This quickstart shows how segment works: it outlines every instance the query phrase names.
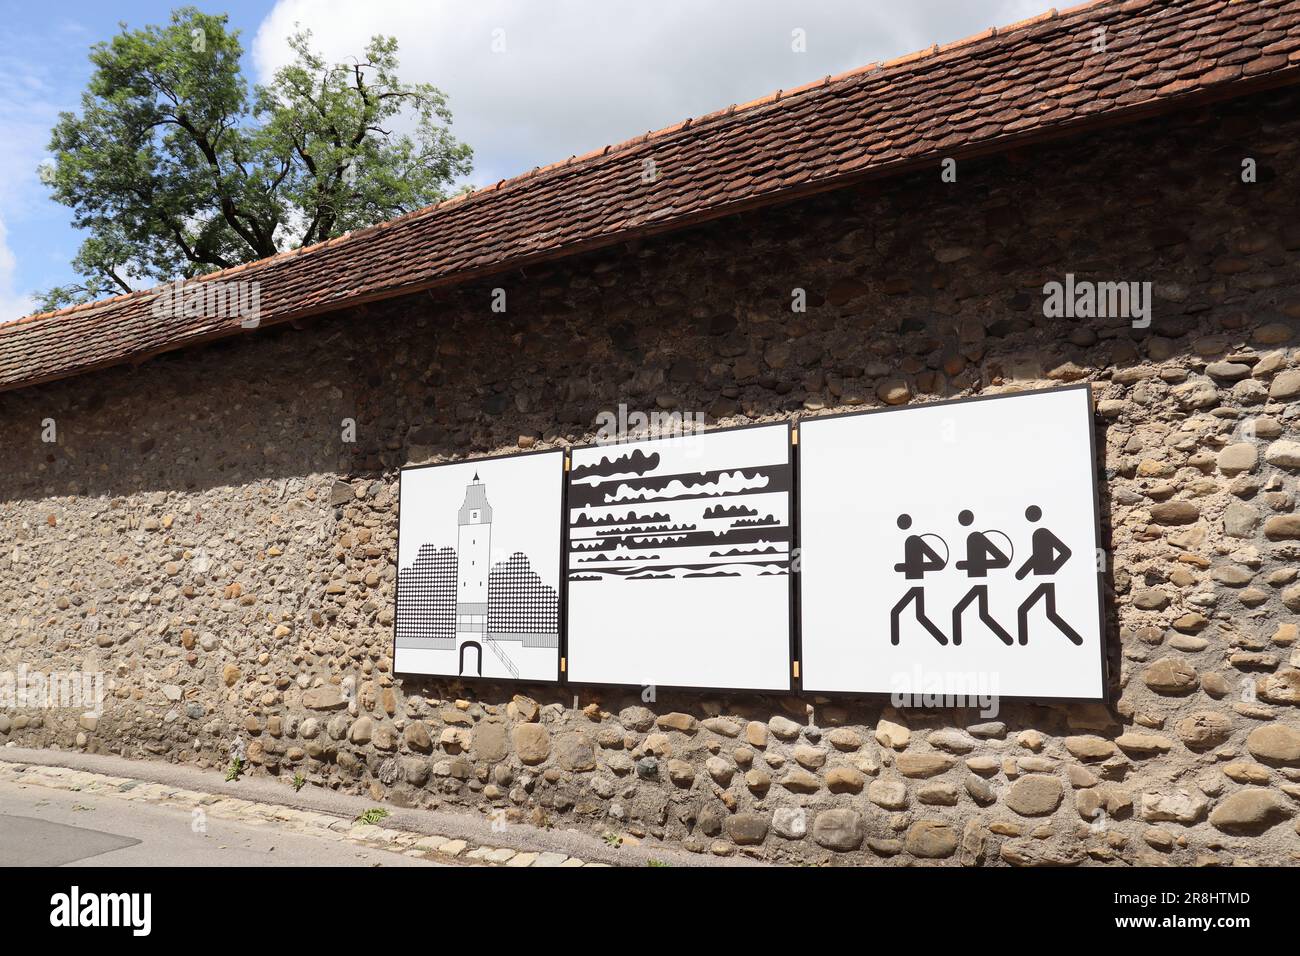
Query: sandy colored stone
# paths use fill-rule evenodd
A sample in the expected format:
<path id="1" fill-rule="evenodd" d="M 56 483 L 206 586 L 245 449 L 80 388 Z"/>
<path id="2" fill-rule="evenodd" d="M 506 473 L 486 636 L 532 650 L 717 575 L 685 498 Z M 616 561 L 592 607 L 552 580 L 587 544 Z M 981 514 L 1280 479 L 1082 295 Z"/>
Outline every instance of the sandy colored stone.
<path id="1" fill-rule="evenodd" d="M 1062 800 L 1063 790 L 1061 782 L 1057 777 L 1044 774 L 1030 774 L 1015 781 L 1010 788 L 1005 799 L 1006 805 L 1015 812 L 1023 816 L 1042 816 L 1054 812 Z"/>
<path id="2" fill-rule="evenodd" d="M 1195 668 L 1183 658 L 1166 657 L 1158 660 L 1147 667 L 1143 673 L 1143 681 L 1151 689 L 1163 694 L 1181 694 L 1189 692 L 1198 686 L 1198 678 Z"/>
<path id="3" fill-rule="evenodd" d="M 1223 765 L 1222 770 L 1224 775 L 1235 782 L 1243 784 L 1267 784 L 1271 776 L 1269 769 L 1261 764 L 1245 761 L 1234 761 Z"/>
<path id="4" fill-rule="evenodd" d="M 721 717 L 709 717 L 702 722 L 702 726 L 707 730 L 728 738 L 737 738 L 741 732 L 741 725 L 733 720 Z"/>
<path id="5" fill-rule="evenodd" d="M 883 746 L 899 750 L 905 749 L 908 745 L 911 735 L 908 729 L 899 724 L 882 719 L 878 722 L 875 733 L 876 741 Z"/>
<path id="6" fill-rule="evenodd" d="M 1272 703 L 1287 705 L 1300 705 L 1300 668 L 1284 668 L 1273 674 L 1263 676 L 1257 683 L 1257 692 L 1259 699 Z"/>
<path id="7" fill-rule="evenodd" d="M 1117 738 L 1115 742 L 1118 747 L 1125 752 L 1141 756 L 1167 752 L 1172 746 L 1172 742 L 1167 738 L 1161 735 L 1130 731 Z"/>
<path id="8" fill-rule="evenodd" d="M 303 692 L 302 701 L 304 707 L 314 710 L 339 710 L 347 707 L 347 699 L 338 685 L 332 684 L 325 684 L 320 686 L 311 688 Z"/>
<path id="9" fill-rule="evenodd" d="M 801 768 L 796 767 L 787 772 L 780 782 L 785 789 L 795 793 L 815 793 L 821 789 L 821 781 L 817 776 Z"/>
<path id="10" fill-rule="evenodd" d="M 1232 733 L 1232 720 L 1225 714 L 1214 711 L 1197 711 L 1180 720 L 1175 728 L 1180 740 L 1188 747 L 1194 749 L 1207 749 L 1223 743 Z"/>
<path id="11" fill-rule="evenodd" d="M 955 762 L 952 758 L 946 755 L 937 753 L 904 753 L 897 756 L 896 765 L 900 773 L 905 777 L 920 778 L 927 778 L 944 772 L 953 766 Z"/>
<path id="12" fill-rule="evenodd" d="M 1222 831 L 1235 834 L 1255 834 L 1263 832 L 1293 815 L 1295 807 L 1284 798 L 1273 791 L 1256 788 L 1248 788 L 1232 794 L 1218 804 L 1210 814 L 1209 821 L 1213 826 Z"/>
<path id="13" fill-rule="evenodd" d="M 768 721 L 767 728 L 772 734 L 782 740 L 793 740 L 797 738 L 801 729 L 801 725 L 783 716 L 778 715 L 773 717 Z"/>
<path id="14" fill-rule="evenodd" d="M 1300 369 L 1291 369 L 1281 372 L 1274 377 L 1269 388 L 1269 398 L 1281 400 L 1290 400 L 1300 397 Z"/>
<path id="15" fill-rule="evenodd" d="M 1246 740 L 1246 746 L 1252 756 L 1263 762 L 1277 765 L 1300 766 L 1300 729 L 1285 724 L 1275 723 L 1258 727 L 1249 734 Z"/>
<path id="16" fill-rule="evenodd" d="M 891 405 L 901 405 L 907 403 L 912 395 L 910 387 L 906 381 L 899 379 L 894 379 L 881 383 L 877 388 L 877 396 L 885 403 Z"/>
<path id="17" fill-rule="evenodd" d="M 510 734 L 516 754 L 523 763 L 533 765 L 543 763 L 551 754 L 550 734 L 544 725 L 532 723 L 523 723 L 515 725 Z"/>
<path id="18" fill-rule="evenodd" d="M 904 809 L 907 805 L 907 787 L 903 781 L 894 779 L 879 779 L 871 782 L 867 789 L 867 796 L 870 801 L 880 807 L 893 810 Z"/>
<path id="19" fill-rule="evenodd" d="M 860 749 L 862 745 L 862 739 L 858 733 L 849 728 L 841 727 L 832 730 L 826 738 L 832 746 L 841 751 L 850 752 Z"/>
<path id="20" fill-rule="evenodd" d="M 1264 523 L 1264 534 L 1270 541 L 1283 541 L 1300 539 L 1300 514 L 1271 515 Z"/>
<path id="21" fill-rule="evenodd" d="M 1185 825 L 1193 825 L 1204 817 L 1209 802 L 1204 793 L 1194 788 L 1181 788 L 1165 792 L 1148 792 L 1141 795 L 1140 815 L 1143 820 L 1150 822 L 1175 822 Z"/>
<path id="22" fill-rule="evenodd" d="M 815 817 L 813 827 L 813 838 L 820 846 L 839 852 L 845 852 L 859 848 L 865 836 L 862 817 L 855 810 L 844 808 L 824 810 Z"/>
<path id="23" fill-rule="evenodd" d="M 688 734 L 695 734 L 698 729 L 696 718 L 688 714 L 677 712 L 671 712 L 658 717 L 656 722 L 657 726 L 665 730 L 675 731 Z"/>
<path id="24" fill-rule="evenodd" d="M 1256 467 L 1258 462 L 1258 452 L 1256 444 L 1241 442 L 1226 446 L 1218 455 L 1217 464 L 1220 471 L 1228 475 L 1235 475 L 1240 473 L 1253 471 Z"/>
<path id="25" fill-rule="evenodd" d="M 838 766 L 827 771 L 825 777 L 827 789 L 834 793 L 860 793 L 865 785 L 865 776 L 855 768 L 848 766 Z"/>
<path id="26" fill-rule="evenodd" d="M 817 770 L 826 764 L 826 751 L 820 748 L 804 745 L 794 747 L 793 754 L 795 761 L 801 766 L 809 770 Z"/>
<path id="27" fill-rule="evenodd" d="M 1265 459 L 1269 464 L 1285 468 L 1300 468 L 1300 442 L 1289 440 L 1279 440 L 1271 443 L 1265 453 Z"/>
<path id="28" fill-rule="evenodd" d="M 905 841 L 905 848 L 911 855 L 924 859 L 942 859 L 952 856 L 958 846 L 958 834 L 947 822 L 939 820 L 923 819 L 917 821 L 909 828 Z"/>
<path id="29" fill-rule="evenodd" d="M 1090 735 L 1068 736 L 1064 742 L 1067 749 L 1072 755 L 1081 760 L 1103 760 L 1113 755 L 1115 751 L 1115 746 L 1113 742 L 1100 737 Z"/>

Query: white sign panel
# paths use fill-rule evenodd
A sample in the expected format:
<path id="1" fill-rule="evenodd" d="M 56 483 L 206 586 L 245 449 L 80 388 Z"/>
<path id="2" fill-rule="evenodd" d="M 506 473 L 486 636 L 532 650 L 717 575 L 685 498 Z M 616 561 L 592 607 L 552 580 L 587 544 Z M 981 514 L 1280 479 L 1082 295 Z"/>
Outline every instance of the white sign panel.
<path id="1" fill-rule="evenodd" d="M 787 691 L 790 687 L 791 591 L 790 568 L 792 467 L 789 426 L 780 424 L 573 450 L 568 491 L 568 675 L 570 682 Z"/>
<path id="2" fill-rule="evenodd" d="M 564 453 L 553 451 L 404 469 L 400 478 L 399 547 L 394 670 L 401 673 L 532 681 L 559 680 L 562 508 Z"/>
<path id="3" fill-rule="evenodd" d="M 1099 535 L 1091 396 L 1086 385 L 808 420 L 799 426 L 800 595 L 803 688 L 813 691 L 924 695 L 944 695 L 1099 699 L 1103 696 L 1102 635 L 1098 562 Z"/>

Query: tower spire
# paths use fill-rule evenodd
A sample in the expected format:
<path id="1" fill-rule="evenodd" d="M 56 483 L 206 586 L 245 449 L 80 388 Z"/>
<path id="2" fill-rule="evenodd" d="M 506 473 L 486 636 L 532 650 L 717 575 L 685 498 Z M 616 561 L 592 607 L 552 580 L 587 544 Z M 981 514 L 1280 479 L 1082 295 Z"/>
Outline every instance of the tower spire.
<path id="1" fill-rule="evenodd" d="M 492 508 L 486 497 L 486 487 L 479 478 L 476 471 L 473 481 L 466 486 L 465 498 L 459 512 L 459 524 L 490 524 L 493 519 Z"/>

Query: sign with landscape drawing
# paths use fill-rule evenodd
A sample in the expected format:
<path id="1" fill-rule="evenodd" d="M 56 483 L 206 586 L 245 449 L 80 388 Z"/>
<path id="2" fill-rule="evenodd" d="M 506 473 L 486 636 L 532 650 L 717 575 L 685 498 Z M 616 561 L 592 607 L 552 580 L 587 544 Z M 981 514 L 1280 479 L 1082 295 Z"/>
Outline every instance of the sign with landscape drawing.
<path id="1" fill-rule="evenodd" d="M 568 680 L 577 683 L 785 690 L 791 685 L 791 503 L 792 473 L 790 427 L 785 423 L 573 449 L 568 490 L 567 597 Z"/>
<path id="2" fill-rule="evenodd" d="M 401 473 L 394 671 L 402 673 L 502 680 L 557 681 L 560 674 L 560 570 L 564 452 L 559 450 L 404 469 Z"/>
<path id="3" fill-rule="evenodd" d="M 1103 690 L 1099 520 L 1090 390 L 1085 385 L 804 420 L 799 427 L 799 471 L 801 664 L 804 689 L 813 691 L 924 695 L 1101 699 Z"/>

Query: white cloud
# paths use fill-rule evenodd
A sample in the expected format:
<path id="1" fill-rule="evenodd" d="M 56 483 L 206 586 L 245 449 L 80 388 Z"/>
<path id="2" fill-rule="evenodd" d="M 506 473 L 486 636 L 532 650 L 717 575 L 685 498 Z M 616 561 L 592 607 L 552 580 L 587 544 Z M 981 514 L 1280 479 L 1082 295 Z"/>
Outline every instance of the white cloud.
<path id="1" fill-rule="evenodd" d="M 66 237 L 73 233 L 68 213 L 48 200 L 49 188 L 39 181 L 38 166 L 47 156 L 46 148 L 60 109 L 67 107 L 76 90 L 69 91 L 66 72 L 51 64 L 50 47 L 74 42 L 84 47 L 88 42 L 65 23 L 54 23 L 43 33 L 15 32 L 0 49 L 0 161 L 0 324 L 32 312 L 36 301 L 25 291 L 37 284 L 53 285 L 71 278 L 71 270 L 64 265 L 70 257 Z M 10 246 L 13 240 L 24 251 L 21 267 Z"/>
<path id="2" fill-rule="evenodd" d="M 368 37 L 378 32 L 398 37 L 404 80 L 431 82 L 448 94 L 456 136 L 476 148 L 474 182 L 480 185 L 711 111 L 939 42 L 946 42 L 1041 12 L 1043 0 L 915 0 L 906 4 L 869 3 L 858 0 L 663 0 L 653 3 L 622 3 L 609 0 L 474 0 L 412 3 L 408 0 L 280 0 L 259 29 L 252 46 L 259 76 L 265 80 L 290 57 L 285 41 L 298 23 L 313 31 L 316 47 L 333 60 L 359 54 Z M 805 31 L 806 53 L 792 52 L 794 30 Z M 504 38 L 505 52 L 493 52 L 493 40 Z"/>
<path id="3" fill-rule="evenodd" d="M 15 278 L 17 271 L 17 262 L 8 244 L 7 228 L 3 219 L 0 217 L 0 323 L 23 317 L 33 311 L 35 303 L 30 295 L 16 293 Z"/>
<path id="4" fill-rule="evenodd" d="M 0 151 L 0 209 L 6 209 L 12 214 L 19 211 L 30 214 L 48 190 L 38 180 L 38 163 L 47 156 L 46 147 L 60 107 L 48 71 L 41 63 L 0 51 L 0 141 L 5 145 Z"/>

